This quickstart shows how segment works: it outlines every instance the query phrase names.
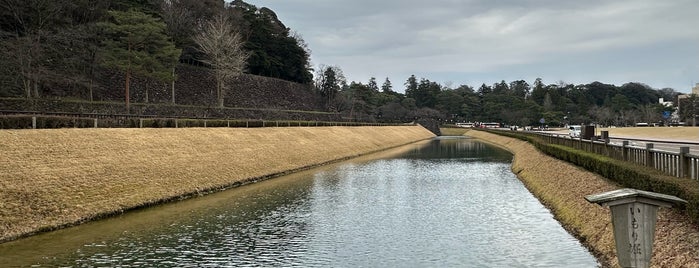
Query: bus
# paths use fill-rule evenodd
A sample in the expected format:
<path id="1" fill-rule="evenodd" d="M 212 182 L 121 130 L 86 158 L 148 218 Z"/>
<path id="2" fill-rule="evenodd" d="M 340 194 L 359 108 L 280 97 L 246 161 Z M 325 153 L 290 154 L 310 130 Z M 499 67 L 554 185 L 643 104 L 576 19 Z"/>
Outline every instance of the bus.
<path id="1" fill-rule="evenodd" d="M 490 122 L 492 123 L 480 123 L 480 127 L 483 128 L 498 128 L 500 127 L 500 123 L 494 123 Z"/>

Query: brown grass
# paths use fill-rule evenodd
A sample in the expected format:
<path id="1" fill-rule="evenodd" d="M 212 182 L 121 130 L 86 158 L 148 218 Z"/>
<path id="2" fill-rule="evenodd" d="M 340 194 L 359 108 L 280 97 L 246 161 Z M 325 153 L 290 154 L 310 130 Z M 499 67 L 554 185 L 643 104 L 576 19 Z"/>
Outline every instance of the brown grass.
<path id="1" fill-rule="evenodd" d="M 0 241 L 6 241 L 41 231 L 51 230 L 135 208 L 233 186 L 239 183 L 378 151 L 432 137 L 432 133 L 419 126 L 397 126 L 391 127 L 260 128 L 256 129 L 209 128 L 171 129 L 68 129 L 46 130 L 0 130 L 0 236 Z"/>
<path id="2" fill-rule="evenodd" d="M 506 148 L 514 154 L 513 170 L 535 196 L 548 207 L 566 229 L 581 240 L 598 258 L 604 266 L 618 267 L 614 243 L 609 209 L 588 203 L 583 196 L 620 188 L 604 178 L 564 162 L 545 155 L 526 142 L 480 131 L 470 131 L 466 134 Z M 671 209 L 660 209 L 656 231 L 652 267 L 699 267 L 699 253 L 696 248 L 699 243 L 699 228 L 691 223 L 690 219 L 677 210 Z"/>

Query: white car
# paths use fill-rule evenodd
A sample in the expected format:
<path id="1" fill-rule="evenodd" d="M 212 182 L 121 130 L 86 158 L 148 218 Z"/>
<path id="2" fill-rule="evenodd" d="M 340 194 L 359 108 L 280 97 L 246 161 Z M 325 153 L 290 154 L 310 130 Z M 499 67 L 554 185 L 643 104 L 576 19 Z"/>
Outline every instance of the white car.
<path id="1" fill-rule="evenodd" d="M 577 138 L 581 136 L 581 126 L 579 125 L 573 125 L 569 126 L 569 136 L 572 138 Z"/>

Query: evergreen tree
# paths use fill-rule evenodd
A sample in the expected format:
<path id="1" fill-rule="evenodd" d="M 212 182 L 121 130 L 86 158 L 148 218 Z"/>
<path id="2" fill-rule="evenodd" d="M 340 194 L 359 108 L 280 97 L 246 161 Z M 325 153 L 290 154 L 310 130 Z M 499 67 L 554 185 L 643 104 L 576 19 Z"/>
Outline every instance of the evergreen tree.
<path id="1" fill-rule="evenodd" d="M 598 106 L 602 106 L 610 100 L 613 96 L 617 94 L 617 87 L 613 85 L 609 84 L 605 84 L 600 82 L 595 81 L 587 85 L 587 92 L 592 98 L 593 104 Z"/>
<path id="2" fill-rule="evenodd" d="M 456 90 L 451 89 L 447 89 L 439 93 L 436 97 L 437 102 L 436 109 L 448 115 L 448 118 L 452 118 L 454 119 L 462 114 L 463 111 L 462 108 L 464 104 L 464 97 Z"/>
<path id="3" fill-rule="evenodd" d="M 282 24 L 275 13 L 266 7 L 258 9 L 253 5 L 237 0 L 232 2 L 232 12 L 242 21 L 241 25 L 245 26 L 246 43 L 245 48 L 252 53 L 248 60 L 248 71 L 252 74 L 282 79 L 302 83 L 311 83 L 314 78 L 309 67 L 310 51 L 304 47 L 305 43 L 298 35 L 293 35 L 289 28 Z"/>
<path id="4" fill-rule="evenodd" d="M 480 97 L 484 97 L 488 95 L 493 92 L 492 88 L 488 86 L 484 83 L 480 86 L 482 87 L 479 87 L 478 92 L 477 92 Z"/>
<path id="5" fill-rule="evenodd" d="M 379 88 L 378 87 L 378 83 L 377 85 L 376 79 L 375 77 L 371 77 L 367 85 L 367 87 L 371 90 L 375 92 L 378 92 Z"/>
<path id="6" fill-rule="evenodd" d="M 415 99 L 416 93 L 417 95 L 418 84 L 417 80 L 415 76 L 416 75 L 411 75 L 407 80 L 405 84 L 406 89 L 405 90 L 407 99 L 408 98 L 410 98 Z"/>
<path id="7" fill-rule="evenodd" d="M 508 84 L 503 80 L 499 83 L 497 83 L 493 85 L 493 93 L 496 94 L 508 94 L 510 90 Z"/>
<path id="8" fill-rule="evenodd" d="M 429 108 L 435 108 L 437 103 L 437 96 L 441 91 L 441 87 L 438 83 L 430 81 L 430 80 L 422 78 L 415 93 L 413 97 L 415 99 L 417 107 L 420 108 L 426 107 Z"/>
<path id="9" fill-rule="evenodd" d="M 392 87 L 391 81 L 390 81 L 388 77 L 387 77 L 384 82 L 381 88 L 382 92 L 385 93 L 389 93 L 393 92 Z"/>
<path id="10" fill-rule="evenodd" d="M 513 93 L 516 96 L 522 99 L 525 99 L 529 94 L 531 88 L 527 82 L 523 80 L 517 80 L 519 81 L 514 81 L 510 83 L 510 89 Z"/>
<path id="11" fill-rule="evenodd" d="M 131 75 L 137 74 L 166 81 L 174 79 L 172 71 L 179 58 L 181 51 L 174 46 L 165 33 L 165 24 L 157 19 L 134 9 L 127 11 L 109 11 L 112 21 L 99 24 L 104 28 L 108 38 L 103 43 L 102 54 L 105 66 L 116 68 L 125 72 L 125 100 L 127 114 L 129 110 L 129 91 Z"/>
<path id="12" fill-rule="evenodd" d="M 541 78 L 536 78 L 535 82 L 533 83 L 533 87 L 531 93 L 531 97 L 533 101 L 539 105 L 543 105 L 546 94 L 546 87 L 543 83 Z"/>
<path id="13" fill-rule="evenodd" d="M 341 69 L 336 66 L 329 66 L 321 65 L 316 75 L 315 87 L 316 87 L 318 93 L 325 99 L 326 105 L 329 109 L 337 109 L 337 103 L 334 103 L 337 94 L 340 90 L 346 83 L 344 76 Z"/>

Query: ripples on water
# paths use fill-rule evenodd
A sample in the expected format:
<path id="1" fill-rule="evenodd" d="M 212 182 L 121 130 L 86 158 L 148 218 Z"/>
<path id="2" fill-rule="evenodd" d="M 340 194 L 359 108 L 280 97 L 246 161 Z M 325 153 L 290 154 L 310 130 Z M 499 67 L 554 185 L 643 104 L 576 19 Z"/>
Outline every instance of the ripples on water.
<path id="1" fill-rule="evenodd" d="M 349 162 L 333 168 L 320 169 L 282 185 L 264 182 L 272 186 L 247 186 L 219 194 L 218 199 L 196 207 L 187 213 L 162 217 L 162 221 L 150 221 L 147 228 L 119 229 L 112 226 L 104 232 L 118 232 L 117 238 L 86 243 L 71 253 L 56 256 L 44 256 L 43 262 L 49 266 L 57 265 L 83 267 L 103 266 L 116 267 L 176 266 L 181 267 L 509 267 L 596 267 L 596 261 L 576 240 L 564 231 L 545 208 L 530 194 L 510 171 L 510 155 L 498 149 L 467 139 L 434 141 L 428 146 L 396 158 L 359 163 Z"/>

